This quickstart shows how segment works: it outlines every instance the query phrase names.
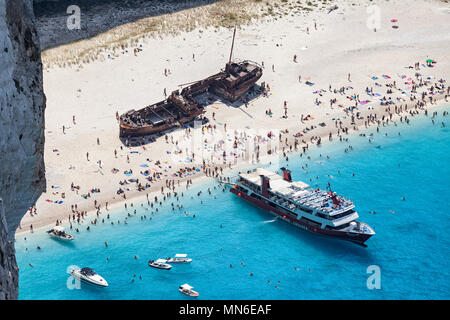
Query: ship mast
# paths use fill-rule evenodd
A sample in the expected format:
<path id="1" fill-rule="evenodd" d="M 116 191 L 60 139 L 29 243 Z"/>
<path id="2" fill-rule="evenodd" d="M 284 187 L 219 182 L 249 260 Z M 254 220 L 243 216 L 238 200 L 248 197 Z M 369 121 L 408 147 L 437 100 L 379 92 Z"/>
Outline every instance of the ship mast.
<path id="1" fill-rule="evenodd" d="M 229 64 L 231 64 L 232 55 L 233 51 L 235 38 L 236 30 L 236 25 L 234 29 L 234 30 L 232 43 L 230 55 L 229 60 Z"/>
<path id="2" fill-rule="evenodd" d="M 234 30 L 232 43 L 230 55 L 228 63 L 227 62 L 225 70 L 228 74 L 229 72 L 229 68 L 230 70 L 232 56 L 234 45 L 236 30 L 236 25 L 234 29 Z"/>

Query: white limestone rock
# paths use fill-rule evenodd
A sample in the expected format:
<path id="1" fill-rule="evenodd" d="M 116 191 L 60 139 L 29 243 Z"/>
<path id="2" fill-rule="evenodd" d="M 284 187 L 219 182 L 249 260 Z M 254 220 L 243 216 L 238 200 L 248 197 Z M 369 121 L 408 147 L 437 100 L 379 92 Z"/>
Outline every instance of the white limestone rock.
<path id="1" fill-rule="evenodd" d="M 44 120 L 45 98 L 42 81 L 42 66 L 40 57 L 39 40 L 34 25 L 34 19 L 31 0 L 0 0 L 0 200 L 0 299 L 16 299 L 18 294 L 18 271 L 12 243 L 16 229 L 29 207 L 33 205 L 45 188 L 45 169 L 43 160 L 44 140 Z"/>

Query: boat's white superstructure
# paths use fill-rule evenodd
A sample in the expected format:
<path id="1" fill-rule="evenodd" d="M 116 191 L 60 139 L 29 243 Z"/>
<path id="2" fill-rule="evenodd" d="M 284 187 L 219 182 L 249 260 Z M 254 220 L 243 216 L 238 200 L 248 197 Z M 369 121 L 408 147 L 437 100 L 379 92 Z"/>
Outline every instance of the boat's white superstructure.
<path id="1" fill-rule="evenodd" d="M 193 287 L 186 283 L 187 284 L 184 284 L 179 287 L 179 291 L 182 293 L 192 297 L 196 297 L 199 296 L 199 293 L 193 290 Z"/>
<path id="2" fill-rule="evenodd" d="M 258 168 L 249 172 L 240 174 L 231 191 L 241 197 L 257 206 L 269 211 L 291 223 L 314 232 L 342 238 L 362 244 L 375 233 L 367 224 L 355 220 L 359 217 L 352 200 L 339 196 L 330 190 L 326 191 L 318 188 L 312 188 L 306 183 L 299 181 L 292 181 L 289 170 L 282 168 L 283 176 L 263 168 Z"/>
<path id="3" fill-rule="evenodd" d="M 192 260 L 191 258 L 187 258 L 187 254 L 175 254 L 175 257 L 171 258 L 167 258 L 166 261 L 169 263 L 188 263 L 192 262 Z"/>
<path id="4" fill-rule="evenodd" d="M 77 268 L 75 268 L 69 273 L 76 279 L 78 279 L 86 283 L 87 283 L 102 287 L 108 287 L 108 284 L 106 280 L 98 274 L 92 269 L 87 267 L 85 267 L 81 269 Z"/>

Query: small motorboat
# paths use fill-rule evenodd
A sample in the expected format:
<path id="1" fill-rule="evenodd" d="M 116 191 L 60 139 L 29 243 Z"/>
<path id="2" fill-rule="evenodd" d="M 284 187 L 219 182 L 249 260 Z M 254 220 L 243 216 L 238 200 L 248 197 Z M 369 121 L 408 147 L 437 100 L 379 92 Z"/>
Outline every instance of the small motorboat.
<path id="1" fill-rule="evenodd" d="M 47 231 L 47 232 L 51 237 L 59 239 L 59 240 L 68 241 L 74 240 L 74 236 L 71 235 L 65 232 L 63 227 L 61 226 L 56 226 L 51 229 L 52 230 Z"/>
<path id="2" fill-rule="evenodd" d="M 171 258 L 167 258 L 166 261 L 169 263 L 189 263 L 193 261 L 191 260 L 193 259 L 187 258 L 187 254 L 176 254 L 175 257 Z"/>
<path id="3" fill-rule="evenodd" d="M 187 284 L 184 284 L 179 287 L 179 291 L 182 293 L 192 297 L 198 297 L 199 295 L 199 293 L 193 290 L 192 291 L 193 287 L 186 283 Z"/>
<path id="4" fill-rule="evenodd" d="M 164 259 L 157 259 L 156 261 L 154 260 L 150 260 L 148 263 L 149 266 L 160 269 L 169 270 L 173 267 L 171 265 L 166 263 L 168 261 Z"/>
<path id="5" fill-rule="evenodd" d="M 98 274 L 92 269 L 88 267 L 85 267 L 81 269 L 77 268 L 75 268 L 69 273 L 76 279 L 78 279 L 86 283 L 91 284 L 102 287 L 108 287 L 108 284 L 106 280 Z"/>

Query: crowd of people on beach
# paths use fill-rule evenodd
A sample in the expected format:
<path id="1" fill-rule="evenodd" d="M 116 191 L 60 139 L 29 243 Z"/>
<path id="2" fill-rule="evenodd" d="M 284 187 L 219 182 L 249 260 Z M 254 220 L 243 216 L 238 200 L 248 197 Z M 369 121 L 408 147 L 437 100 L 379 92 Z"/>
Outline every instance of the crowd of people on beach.
<path id="1" fill-rule="evenodd" d="M 444 79 L 435 80 L 419 73 L 421 63 L 417 62 L 407 68 L 415 71 L 414 76 L 406 80 L 406 76 L 401 77 L 405 84 L 402 88 L 399 82 L 383 75 L 387 81 L 382 85 L 376 76 L 372 78 L 379 92 L 383 87 L 387 89 L 385 95 L 377 94 L 372 86 L 366 86 L 364 93 L 355 92 L 353 87 L 346 85 L 333 88 L 330 83 L 328 90 L 318 90 L 314 92 L 320 96 L 315 99 L 315 103 L 319 108 L 323 108 L 321 99 L 330 94 L 329 108 L 333 109 L 336 104 L 343 111 L 343 117 L 334 118 L 334 127 L 330 127 L 330 121 L 305 126 L 306 122 L 314 121 L 312 114 L 305 115 L 301 114 L 299 118 L 300 131 L 292 134 L 292 128 L 287 128 L 278 132 L 278 142 L 273 131 L 268 131 L 266 135 L 254 133 L 246 130 L 227 131 L 226 122 L 219 128 L 215 113 L 212 114 L 217 124 L 203 124 L 200 129 L 202 143 L 195 152 L 183 147 L 191 143 L 194 136 L 191 127 L 177 133 L 165 134 L 164 139 L 167 144 L 173 144 L 174 154 L 186 158 L 192 165 L 167 165 L 167 161 L 145 159 L 147 163 L 145 170 L 133 171 L 133 167 L 123 171 L 127 178 L 119 180 L 116 194 L 127 200 L 127 194 L 136 190 L 140 192 L 153 192 L 160 186 L 162 194 L 164 189 L 173 191 L 181 186 L 181 181 L 186 180 L 185 188 L 188 189 L 194 175 L 218 178 L 223 176 L 224 170 L 244 161 L 254 164 L 259 162 L 262 156 L 274 155 L 278 154 L 288 160 L 287 153 L 300 151 L 300 156 L 306 153 L 310 145 L 320 145 L 325 136 L 331 141 L 335 137 L 345 142 L 350 129 L 357 132 L 362 125 L 366 128 L 376 124 L 378 132 L 380 127 L 399 121 L 409 123 L 410 119 L 421 112 L 427 112 L 427 106 L 436 104 L 438 97 L 447 100 L 450 93 L 450 88 Z M 130 163 L 129 152 L 139 153 L 133 148 L 145 147 L 146 139 L 142 138 L 136 147 L 130 145 L 131 139 L 127 139 L 124 146 L 120 146 L 120 151 L 114 150 L 115 159 L 121 153 L 126 153 L 126 163 Z M 88 210 L 77 211 L 77 202 L 71 205 L 73 214 L 79 215 L 77 221 L 84 218 Z M 84 199 L 91 198 L 93 194 L 100 193 L 100 188 L 93 187 L 81 195 Z M 78 195 L 81 187 L 72 182 L 69 190 Z M 283 103 L 284 114 L 280 118 L 288 118 L 288 103 L 285 99 Z M 99 213 L 101 205 L 94 199 L 94 208 Z M 30 215 L 36 215 L 36 206 L 30 209 Z M 266 115 L 274 116 L 271 108 L 265 111 Z M 113 168 L 111 173 L 116 174 L 121 170 Z M 232 148 L 227 144 L 225 140 L 232 141 Z M 195 158 L 196 152 L 200 153 L 202 158 Z M 66 192 L 61 192 L 61 197 L 66 198 Z M 89 161 L 89 152 L 86 152 L 86 160 Z M 97 146 L 101 142 L 97 137 Z M 349 73 L 347 81 L 351 81 Z M 98 160 L 100 167 L 102 160 Z M 201 165 L 194 165 L 200 161 Z M 136 177 L 138 173 L 143 177 Z M 75 115 L 72 120 L 75 124 Z M 349 147 L 343 151 L 348 152 Z M 378 104 L 373 100 L 378 99 Z"/>

